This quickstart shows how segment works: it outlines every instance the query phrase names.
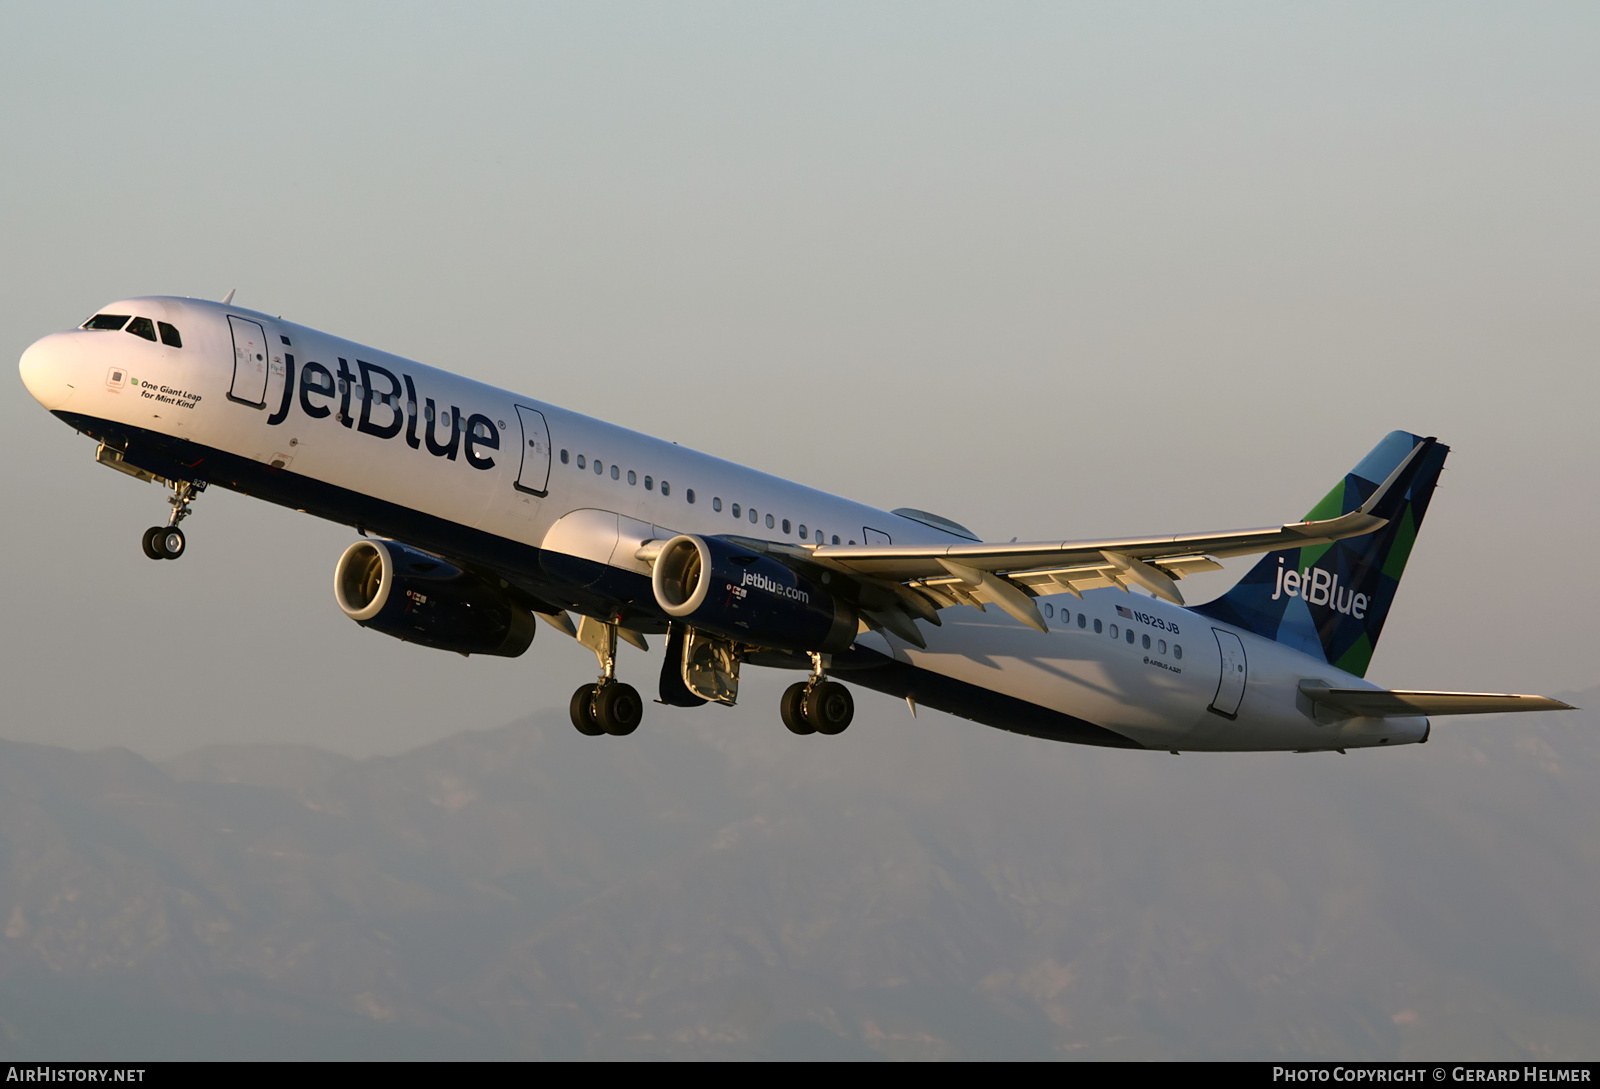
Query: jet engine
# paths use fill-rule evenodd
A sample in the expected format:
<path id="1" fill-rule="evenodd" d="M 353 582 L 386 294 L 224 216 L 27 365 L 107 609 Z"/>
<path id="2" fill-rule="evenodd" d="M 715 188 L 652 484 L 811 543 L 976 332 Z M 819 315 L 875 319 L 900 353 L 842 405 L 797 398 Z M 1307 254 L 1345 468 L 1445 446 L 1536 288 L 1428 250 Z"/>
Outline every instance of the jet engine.
<path id="1" fill-rule="evenodd" d="M 529 648 L 537 626 L 531 613 L 494 586 L 436 556 L 390 540 L 363 540 L 351 545 L 340 558 L 335 573 L 335 597 L 342 611 L 359 624 L 407 642 L 464 654 L 487 654 L 516 658 Z"/>
<path id="2" fill-rule="evenodd" d="M 743 643 L 784 650 L 833 652 L 847 649 L 858 631 L 856 610 L 826 586 L 829 573 L 805 574 L 772 557 L 754 552 L 724 538 L 682 535 L 669 540 L 656 557 L 651 577 L 656 604 L 667 614 L 697 628 Z"/>

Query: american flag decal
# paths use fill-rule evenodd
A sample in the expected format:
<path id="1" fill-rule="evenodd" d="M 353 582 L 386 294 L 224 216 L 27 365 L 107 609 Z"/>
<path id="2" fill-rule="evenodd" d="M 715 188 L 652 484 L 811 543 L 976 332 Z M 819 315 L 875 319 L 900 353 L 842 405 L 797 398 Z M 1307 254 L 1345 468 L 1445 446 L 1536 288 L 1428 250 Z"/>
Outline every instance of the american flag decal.
<path id="1" fill-rule="evenodd" d="M 1133 614 L 1130 609 L 1124 606 L 1119 605 L 1115 607 L 1119 616 L 1128 619 L 1133 619 Z"/>

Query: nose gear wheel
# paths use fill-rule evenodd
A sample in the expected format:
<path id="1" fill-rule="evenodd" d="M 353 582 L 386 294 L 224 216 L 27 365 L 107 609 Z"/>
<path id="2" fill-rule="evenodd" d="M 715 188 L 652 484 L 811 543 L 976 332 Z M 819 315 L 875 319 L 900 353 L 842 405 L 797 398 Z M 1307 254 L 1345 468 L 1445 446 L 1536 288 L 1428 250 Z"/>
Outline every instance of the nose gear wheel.
<path id="1" fill-rule="evenodd" d="M 145 531 L 142 540 L 143 551 L 150 559 L 177 559 L 184 553 L 186 546 L 186 539 L 182 530 L 174 526 L 168 527 L 155 526 Z"/>

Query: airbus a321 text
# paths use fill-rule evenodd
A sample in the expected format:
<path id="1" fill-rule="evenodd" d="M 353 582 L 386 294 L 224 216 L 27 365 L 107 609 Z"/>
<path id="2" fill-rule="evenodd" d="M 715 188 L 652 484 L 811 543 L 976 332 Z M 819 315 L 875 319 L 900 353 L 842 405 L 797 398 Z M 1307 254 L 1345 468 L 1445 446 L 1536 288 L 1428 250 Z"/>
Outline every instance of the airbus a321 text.
<path id="1" fill-rule="evenodd" d="M 1006 730 L 1074 743 L 1176 751 L 1333 750 L 1426 741 L 1431 715 L 1566 708 L 1543 696 L 1386 690 L 1363 680 L 1448 451 L 1438 440 L 1390 432 L 1300 521 L 1267 528 L 1166 537 L 989 544 L 950 519 L 915 509 L 878 510 L 225 302 L 149 296 L 109 304 L 75 329 L 43 337 L 21 356 L 20 373 L 31 394 L 60 420 L 95 440 L 99 463 L 171 487 L 167 523 L 144 532 L 143 551 L 156 561 L 184 554 L 183 522 L 204 489 L 214 484 L 358 528 L 363 535 L 337 560 L 334 597 L 356 623 L 397 638 L 463 654 L 522 655 L 542 620 L 595 652 L 600 676 L 573 694 L 570 717 L 583 734 L 630 734 L 641 722 L 644 700 L 616 674 L 618 639 L 646 650 L 646 636 L 664 637 L 658 701 L 679 706 L 735 702 L 743 664 L 809 671 L 781 697 L 780 717 L 795 734 L 838 734 L 852 722 L 850 683 Z M 1247 553 L 1262 557 L 1234 588 L 1207 604 L 1185 605 L 1178 580 Z"/>

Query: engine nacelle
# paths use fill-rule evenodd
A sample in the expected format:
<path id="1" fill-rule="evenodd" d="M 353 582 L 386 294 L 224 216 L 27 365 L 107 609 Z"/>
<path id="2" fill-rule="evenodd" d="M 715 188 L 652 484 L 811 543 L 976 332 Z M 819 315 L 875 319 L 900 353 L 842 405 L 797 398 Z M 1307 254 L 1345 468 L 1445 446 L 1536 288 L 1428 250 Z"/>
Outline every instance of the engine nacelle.
<path id="1" fill-rule="evenodd" d="M 462 654 L 488 654 L 516 658 L 528 649 L 537 628 L 532 614 L 496 588 L 440 558 L 389 540 L 362 540 L 350 546 L 339 559 L 335 575 L 335 595 L 340 608 L 356 623 L 402 640 Z"/>
<path id="2" fill-rule="evenodd" d="M 859 627 L 855 610 L 817 580 L 773 558 L 743 548 L 723 538 L 682 535 L 667 542 L 655 560 L 651 581 L 656 602 L 664 612 L 693 626 L 743 643 L 791 651 L 842 651 L 852 643 Z"/>

